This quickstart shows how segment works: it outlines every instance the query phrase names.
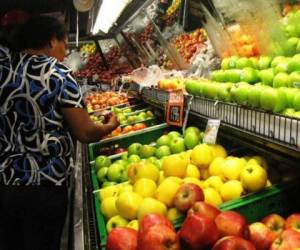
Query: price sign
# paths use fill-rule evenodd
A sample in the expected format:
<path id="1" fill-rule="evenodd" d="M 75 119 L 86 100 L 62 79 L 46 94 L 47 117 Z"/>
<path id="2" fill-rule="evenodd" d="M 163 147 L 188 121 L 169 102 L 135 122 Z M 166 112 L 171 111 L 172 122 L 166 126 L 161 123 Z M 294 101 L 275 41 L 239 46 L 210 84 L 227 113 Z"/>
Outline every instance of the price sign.
<path id="1" fill-rule="evenodd" d="M 167 112 L 166 119 L 167 123 L 171 125 L 183 127 L 184 115 L 184 96 L 182 91 L 177 91 L 175 92 L 171 92 L 169 96 L 169 100 L 167 106 Z"/>
<path id="2" fill-rule="evenodd" d="M 210 144 L 216 144 L 218 132 L 221 120 L 217 120 L 209 119 L 207 125 L 205 132 L 204 131 L 203 143 Z"/>

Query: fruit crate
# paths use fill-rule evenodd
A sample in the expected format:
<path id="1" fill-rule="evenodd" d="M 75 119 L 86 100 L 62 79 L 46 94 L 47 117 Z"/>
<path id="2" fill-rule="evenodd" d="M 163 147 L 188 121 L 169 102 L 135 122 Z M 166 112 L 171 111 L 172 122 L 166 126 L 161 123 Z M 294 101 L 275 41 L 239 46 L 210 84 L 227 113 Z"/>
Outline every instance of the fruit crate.
<path id="1" fill-rule="evenodd" d="M 260 220 L 264 217 L 272 213 L 276 213 L 281 215 L 285 217 L 294 212 L 298 211 L 300 206 L 300 200 L 298 199 L 298 195 L 300 187 L 295 181 L 294 183 L 273 185 L 272 187 L 267 188 L 260 192 L 252 194 L 247 195 L 241 198 L 229 201 L 221 204 L 220 209 L 223 211 L 233 210 L 238 212 L 245 216 L 249 224 Z M 101 249 L 105 250 L 106 243 L 107 239 L 107 235 L 106 224 L 105 219 L 101 212 L 100 207 L 100 201 L 96 191 L 94 197 L 96 216 L 98 227 L 98 232 L 101 242 Z M 179 229 L 184 221 L 184 218 L 173 221 L 175 229 Z M 98 184 L 96 174 L 92 174 L 92 179 L 94 187 L 97 187 Z"/>
<path id="2" fill-rule="evenodd" d="M 111 138 L 105 139 L 97 143 L 93 143 L 88 145 L 89 161 L 91 162 L 95 160 L 95 159 L 99 154 L 101 148 L 106 146 L 110 146 L 114 144 L 118 144 L 119 146 L 123 148 L 127 148 L 131 143 L 136 142 L 147 144 L 151 143 L 151 142 L 165 133 L 165 131 L 169 130 L 171 128 L 166 123 L 162 123 L 162 124 L 155 125 L 151 127 L 149 127 L 139 131 L 133 132 L 119 136 Z"/>
<path id="3" fill-rule="evenodd" d="M 300 147 L 300 119 L 284 116 L 280 114 L 267 112 L 263 110 L 255 109 L 231 103 L 227 103 L 199 97 L 194 97 L 192 104 L 191 110 L 209 118 L 220 119 L 224 123 L 247 131 L 256 135 L 259 135 L 278 142 L 283 143 L 296 147 Z"/>

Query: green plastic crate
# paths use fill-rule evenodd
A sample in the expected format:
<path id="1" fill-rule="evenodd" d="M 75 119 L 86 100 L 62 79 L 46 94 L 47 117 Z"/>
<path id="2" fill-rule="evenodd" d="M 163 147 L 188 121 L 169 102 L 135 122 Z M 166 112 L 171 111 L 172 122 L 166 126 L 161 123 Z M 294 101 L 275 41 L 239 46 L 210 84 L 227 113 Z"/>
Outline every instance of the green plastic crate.
<path id="1" fill-rule="evenodd" d="M 89 144 L 88 148 L 89 156 L 89 160 L 90 162 L 94 161 L 97 156 L 99 155 L 100 149 L 101 147 L 110 146 L 114 144 L 118 144 L 120 147 L 125 148 L 129 147 L 133 142 L 136 142 L 144 144 L 148 144 L 154 141 L 162 135 L 167 131 L 173 130 L 176 128 L 171 127 L 165 123 L 161 124 L 146 128 L 142 130 L 130 133 L 117 137 L 116 137 L 105 139 L 97 143 L 95 143 Z"/>
<path id="2" fill-rule="evenodd" d="M 300 201 L 298 197 L 300 187 L 296 182 L 291 184 L 277 185 L 267 188 L 260 192 L 254 194 L 250 194 L 239 199 L 232 200 L 228 202 L 223 203 L 220 207 L 221 211 L 233 210 L 239 212 L 247 218 L 249 224 L 260 220 L 267 215 L 272 213 L 276 213 L 280 214 L 285 217 L 291 213 L 295 212 L 299 209 Z M 105 250 L 106 243 L 107 239 L 107 235 L 105 219 L 100 210 L 100 201 L 98 195 L 95 194 L 95 205 L 98 228 L 98 232 L 101 242 L 101 249 Z M 180 228 L 184 220 L 184 218 L 178 220 L 173 222 L 175 228 L 178 229 Z M 95 173 L 93 179 L 96 179 Z"/>

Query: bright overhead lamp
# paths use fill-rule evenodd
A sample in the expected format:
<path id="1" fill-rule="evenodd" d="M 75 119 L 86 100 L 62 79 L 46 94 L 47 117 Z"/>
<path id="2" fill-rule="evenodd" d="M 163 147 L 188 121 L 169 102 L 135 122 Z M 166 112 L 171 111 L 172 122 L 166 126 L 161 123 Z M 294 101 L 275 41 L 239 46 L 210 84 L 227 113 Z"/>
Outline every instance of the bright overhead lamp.
<path id="1" fill-rule="evenodd" d="M 117 20 L 125 8 L 132 0 L 103 0 L 97 15 L 96 21 L 94 26 L 92 32 L 93 35 L 97 34 L 100 30 L 105 33 L 108 33 L 110 29 Z"/>

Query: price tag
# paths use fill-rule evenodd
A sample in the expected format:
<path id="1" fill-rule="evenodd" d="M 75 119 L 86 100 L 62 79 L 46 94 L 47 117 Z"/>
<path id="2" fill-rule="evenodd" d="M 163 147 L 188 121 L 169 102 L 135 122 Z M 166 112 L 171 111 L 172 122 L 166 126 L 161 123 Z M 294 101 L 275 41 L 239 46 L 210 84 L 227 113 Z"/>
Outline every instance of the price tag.
<path id="1" fill-rule="evenodd" d="M 182 91 L 177 91 L 175 92 L 170 92 L 169 99 L 167 106 L 167 115 L 166 119 L 167 123 L 171 125 L 183 127 L 184 115 L 184 96 Z"/>
<path id="2" fill-rule="evenodd" d="M 221 121 L 219 120 L 214 119 L 209 119 L 207 125 L 205 132 L 204 131 L 203 143 L 210 144 L 216 144 L 218 132 L 220 125 Z"/>

